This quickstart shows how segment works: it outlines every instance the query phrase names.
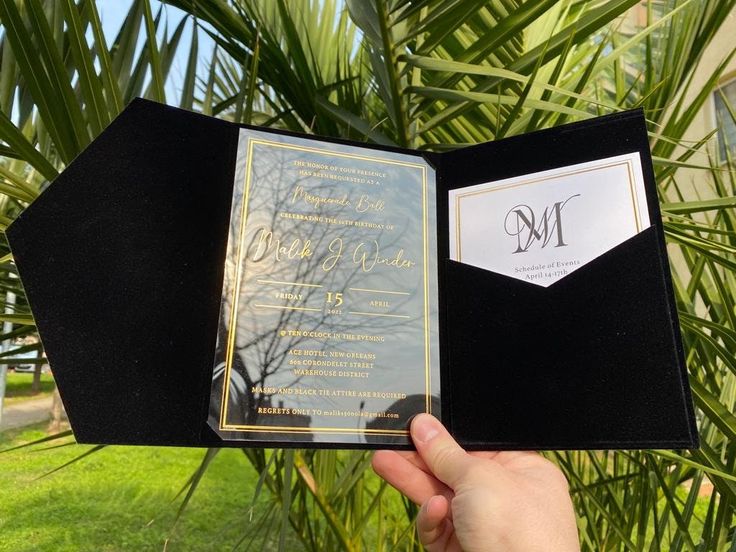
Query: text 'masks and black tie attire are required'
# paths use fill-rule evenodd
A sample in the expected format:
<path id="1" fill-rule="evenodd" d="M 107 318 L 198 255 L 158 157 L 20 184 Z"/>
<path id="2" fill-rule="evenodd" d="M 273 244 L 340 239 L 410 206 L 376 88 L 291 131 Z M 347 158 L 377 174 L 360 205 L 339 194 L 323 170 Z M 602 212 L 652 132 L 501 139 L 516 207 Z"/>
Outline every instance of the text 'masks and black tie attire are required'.
<path id="1" fill-rule="evenodd" d="M 690 448 L 698 443 L 644 119 L 641 111 L 626 112 L 442 153 L 391 148 L 240 125 L 137 99 L 10 226 L 7 235 L 74 433 L 79 442 L 192 446 L 244 446 L 354 448 L 410 448 L 407 426 L 413 414 L 428 412 L 440 418 L 463 447 L 477 449 Z"/>

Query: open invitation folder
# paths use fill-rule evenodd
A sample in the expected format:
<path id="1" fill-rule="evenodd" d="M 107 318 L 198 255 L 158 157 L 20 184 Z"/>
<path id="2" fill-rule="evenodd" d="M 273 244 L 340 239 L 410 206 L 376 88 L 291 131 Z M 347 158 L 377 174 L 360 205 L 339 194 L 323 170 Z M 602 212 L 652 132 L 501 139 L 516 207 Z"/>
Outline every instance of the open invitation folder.
<path id="1" fill-rule="evenodd" d="M 440 154 L 392 148 L 239 125 L 137 99 L 10 226 L 7 235 L 54 375 L 78 441 L 87 443 L 352 448 L 410 448 L 407 425 L 413 415 L 426 411 L 439 417 L 468 449 L 688 448 L 698 442 L 643 115 L 640 111 L 626 112 Z"/>

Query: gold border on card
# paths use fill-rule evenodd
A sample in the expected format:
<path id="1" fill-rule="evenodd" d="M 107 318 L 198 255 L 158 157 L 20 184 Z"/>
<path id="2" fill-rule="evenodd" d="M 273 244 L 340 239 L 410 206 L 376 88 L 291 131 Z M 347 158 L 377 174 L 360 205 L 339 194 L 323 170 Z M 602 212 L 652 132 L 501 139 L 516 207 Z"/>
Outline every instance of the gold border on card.
<path id="1" fill-rule="evenodd" d="M 262 145 L 339 157 L 417 168 L 421 171 L 422 191 L 422 209 L 424 302 L 425 372 L 425 412 L 431 413 L 430 328 L 428 278 L 428 217 L 427 194 L 427 169 L 426 165 L 369 156 L 351 154 L 248 137 L 243 199 L 240 211 L 240 221 L 236 249 L 236 272 L 231 303 L 225 363 L 225 373 L 219 424 L 220 430 L 269 433 L 297 433 L 364 434 L 394 436 L 410 434 L 408 430 L 333 428 L 335 427 L 300 427 L 227 424 L 230 380 L 234 355 L 239 299 L 243 276 L 243 245 L 251 183 L 251 174 L 254 145 Z"/>
<path id="2" fill-rule="evenodd" d="M 536 184 L 559 178 L 567 177 L 571 176 L 618 166 L 626 166 L 627 170 L 628 182 L 631 196 L 635 222 L 637 233 L 641 231 L 641 223 L 637 197 L 635 186 L 635 180 L 632 159 L 627 159 L 622 161 L 618 161 L 602 165 L 573 170 L 543 177 L 532 177 L 526 180 L 492 188 L 492 189 L 481 190 L 455 195 L 455 223 L 456 247 L 457 261 L 461 262 L 461 241 L 460 237 L 461 231 L 461 220 L 460 200 L 468 197 L 490 193 L 497 191 L 510 189 L 527 185 Z"/>

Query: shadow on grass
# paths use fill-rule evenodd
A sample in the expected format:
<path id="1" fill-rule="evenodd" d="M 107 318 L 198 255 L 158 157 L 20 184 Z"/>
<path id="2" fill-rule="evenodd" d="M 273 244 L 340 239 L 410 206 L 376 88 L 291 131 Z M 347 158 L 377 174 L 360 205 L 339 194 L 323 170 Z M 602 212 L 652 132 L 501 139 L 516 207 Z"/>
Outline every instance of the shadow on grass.
<path id="1" fill-rule="evenodd" d="M 39 391 L 34 393 L 32 389 L 33 373 L 24 373 L 8 372 L 6 382 L 6 404 L 12 404 L 20 400 L 31 398 L 46 396 L 53 392 L 55 384 L 52 374 L 42 374 L 41 378 Z"/>

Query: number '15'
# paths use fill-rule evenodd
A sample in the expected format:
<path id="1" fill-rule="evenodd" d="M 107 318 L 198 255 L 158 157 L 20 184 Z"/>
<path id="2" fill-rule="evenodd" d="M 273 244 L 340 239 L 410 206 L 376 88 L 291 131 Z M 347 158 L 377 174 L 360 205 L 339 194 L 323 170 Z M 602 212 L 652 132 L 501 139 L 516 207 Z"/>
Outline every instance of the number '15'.
<path id="1" fill-rule="evenodd" d="M 327 292 L 326 303 L 331 304 L 334 302 L 334 307 L 338 307 L 343 304 L 343 292 Z"/>

